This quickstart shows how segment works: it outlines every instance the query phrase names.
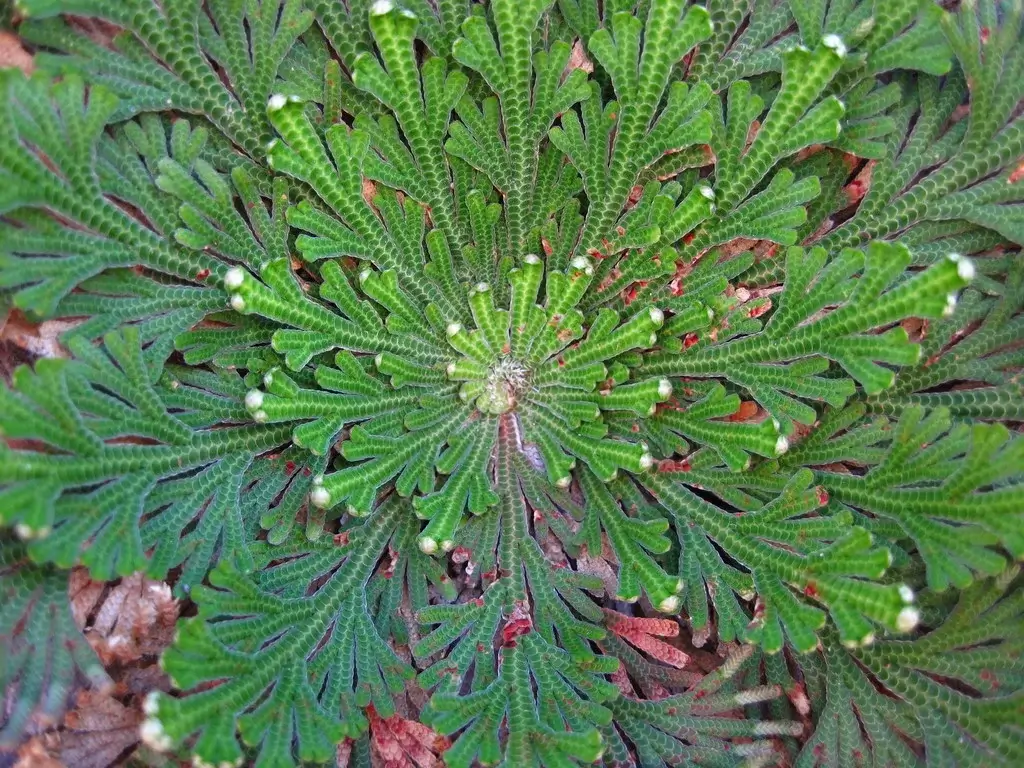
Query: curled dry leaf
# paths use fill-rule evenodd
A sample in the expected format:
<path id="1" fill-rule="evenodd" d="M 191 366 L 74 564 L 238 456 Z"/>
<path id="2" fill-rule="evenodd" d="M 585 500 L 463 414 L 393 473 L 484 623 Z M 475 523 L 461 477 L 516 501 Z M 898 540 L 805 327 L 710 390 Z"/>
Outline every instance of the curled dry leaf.
<path id="1" fill-rule="evenodd" d="M 442 768 L 444 764 L 439 756 L 452 745 L 449 740 L 423 724 L 396 715 L 388 718 L 382 718 L 371 704 L 367 711 L 370 732 L 371 764 L 379 768 Z M 336 755 L 336 768 L 348 768 L 352 754 L 353 742 L 347 738 L 339 745 Z"/>
<path id="2" fill-rule="evenodd" d="M 54 755 L 48 745 L 49 740 L 46 735 L 35 737 L 27 741 L 18 749 L 16 762 L 12 764 L 14 768 L 65 768 L 65 764 Z M 0 754 L 0 761 L 4 756 Z"/>
<path id="3" fill-rule="evenodd" d="M 139 573 L 125 578 L 113 586 L 91 580 L 84 569 L 74 569 L 69 586 L 72 603 L 72 610 L 76 621 L 105 665 L 133 663 L 145 655 L 158 655 L 172 641 L 179 608 L 166 584 L 148 579 Z"/>
<path id="4" fill-rule="evenodd" d="M 631 617 L 612 611 L 605 610 L 607 629 L 655 659 L 678 669 L 685 668 L 691 657 L 680 649 L 658 638 L 667 637 L 677 637 L 679 633 L 679 624 L 671 619 Z"/>

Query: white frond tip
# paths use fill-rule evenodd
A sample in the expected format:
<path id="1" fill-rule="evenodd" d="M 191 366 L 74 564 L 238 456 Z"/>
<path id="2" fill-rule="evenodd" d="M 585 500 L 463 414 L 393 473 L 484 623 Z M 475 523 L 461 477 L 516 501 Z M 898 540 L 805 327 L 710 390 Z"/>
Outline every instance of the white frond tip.
<path id="1" fill-rule="evenodd" d="M 263 410 L 257 410 L 252 413 L 253 420 L 257 423 L 262 424 L 268 422 L 268 414 Z"/>
<path id="2" fill-rule="evenodd" d="M 448 364 L 446 368 L 446 372 L 447 376 L 451 377 L 456 371 L 456 363 L 453 362 Z"/>
<path id="3" fill-rule="evenodd" d="M 231 296 L 229 303 L 232 309 L 241 313 L 246 307 L 246 303 L 243 297 L 237 293 Z"/>
<path id="4" fill-rule="evenodd" d="M 485 293 L 490 291 L 490 287 L 488 283 L 484 282 L 480 282 L 475 285 L 475 291 L 478 293 Z"/>
<path id="5" fill-rule="evenodd" d="M 571 476 L 566 475 L 557 479 L 555 482 L 556 487 L 563 489 L 567 489 L 571 483 Z"/>
<path id="6" fill-rule="evenodd" d="M 904 584 L 899 586 L 899 594 L 902 601 L 906 604 L 910 604 L 914 601 L 915 595 L 914 591 L 908 586 Z"/>
<path id="7" fill-rule="evenodd" d="M 773 686 L 768 685 L 764 686 L 760 686 L 735 694 L 734 700 L 737 705 L 746 706 L 760 703 L 765 701 L 769 701 L 777 697 L 777 689 Z"/>
<path id="8" fill-rule="evenodd" d="M 438 544 L 436 540 L 428 536 L 423 536 L 418 539 L 418 545 L 421 551 L 425 554 L 431 555 L 436 553 L 438 548 Z"/>
<path id="9" fill-rule="evenodd" d="M 958 302 L 957 294 L 952 292 L 947 294 L 945 306 L 942 313 L 944 317 L 950 317 L 954 312 Z"/>
<path id="10" fill-rule="evenodd" d="M 317 486 L 310 492 L 310 500 L 313 505 L 319 508 L 327 508 L 331 502 L 331 495 L 329 491 L 321 486 Z"/>
<path id="11" fill-rule="evenodd" d="M 261 409 L 264 402 L 264 394 L 260 390 L 252 389 L 245 395 L 245 407 L 251 412 Z"/>
<path id="12" fill-rule="evenodd" d="M 446 328 L 446 333 L 448 337 L 454 337 L 462 331 L 462 325 L 459 323 L 449 323 Z"/>
<path id="13" fill-rule="evenodd" d="M 239 768 L 242 764 L 243 758 L 239 758 L 235 761 L 222 761 L 218 763 L 208 763 L 198 756 L 193 756 L 193 768 Z"/>
<path id="14" fill-rule="evenodd" d="M 14 529 L 17 536 L 20 540 L 27 541 L 33 539 L 35 536 L 35 530 L 23 522 L 16 524 Z"/>
<path id="15" fill-rule="evenodd" d="M 389 0 L 376 0 L 371 7 L 370 12 L 372 15 L 379 16 L 389 13 L 394 9 L 394 4 Z"/>
<path id="16" fill-rule="evenodd" d="M 663 613 L 674 613 L 679 610 L 681 603 L 680 598 L 674 595 L 665 598 L 658 603 L 658 610 Z"/>
<path id="17" fill-rule="evenodd" d="M 761 721 L 756 723 L 753 727 L 753 734 L 759 736 L 770 736 L 783 735 L 798 736 L 802 733 L 803 725 L 798 722 Z M 738 757 L 753 758 L 750 763 L 754 765 L 762 765 L 768 763 L 773 751 L 763 746 L 761 742 L 735 745 L 734 752 Z"/>
<path id="18" fill-rule="evenodd" d="M 158 752 L 164 752 L 170 749 L 172 745 L 171 739 L 165 732 L 161 722 L 158 719 L 150 717 L 143 721 L 140 726 L 139 733 L 141 741 L 148 746 Z"/>
<path id="19" fill-rule="evenodd" d="M 905 607 L 899 612 L 896 623 L 897 629 L 901 632 L 910 632 L 918 625 L 920 618 L 920 613 L 915 607 Z"/>
<path id="20" fill-rule="evenodd" d="M 649 316 L 654 326 L 660 328 L 664 323 L 664 312 L 655 306 L 649 309 Z"/>
<path id="21" fill-rule="evenodd" d="M 228 290 L 235 290 L 241 287 L 245 280 L 245 271 L 239 267 L 233 267 L 227 271 L 224 277 L 224 287 Z"/>
<path id="22" fill-rule="evenodd" d="M 654 463 L 653 456 L 649 453 L 643 453 L 639 461 L 639 465 L 642 471 L 646 471 L 652 468 Z"/>
<path id="23" fill-rule="evenodd" d="M 847 50 L 846 45 L 840 36 L 833 34 L 827 34 L 822 39 L 822 44 L 831 49 L 839 56 L 842 57 L 846 56 Z"/>
<path id="24" fill-rule="evenodd" d="M 705 198 L 711 201 L 715 201 L 716 197 L 714 190 L 710 186 L 706 185 L 702 185 L 698 187 L 699 193 Z"/>
<path id="25" fill-rule="evenodd" d="M 273 94 L 268 101 L 267 107 L 268 111 L 272 112 L 277 111 L 285 107 L 288 102 L 288 98 L 283 94 Z"/>
<path id="26" fill-rule="evenodd" d="M 440 546 L 442 551 L 447 553 L 453 550 L 455 545 L 454 541 L 450 539 L 446 539 L 441 542 Z"/>
<path id="27" fill-rule="evenodd" d="M 775 446 L 775 455 L 779 456 L 787 452 L 789 448 L 789 444 L 788 440 L 784 435 L 780 435 L 777 440 Z"/>
<path id="28" fill-rule="evenodd" d="M 153 717 L 157 714 L 159 707 L 159 692 L 155 690 L 151 690 L 146 696 L 143 703 L 143 713 L 149 717 Z"/>
<path id="29" fill-rule="evenodd" d="M 973 262 L 969 259 L 957 253 L 950 253 L 948 256 L 949 260 L 957 264 L 957 270 L 959 277 L 965 281 L 970 281 L 975 277 L 976 271 Z"/>
<path id="30" fill-rule="evenodd" d="M 858 648 L 870 646 L 874 643 L 875 635 L 869 632 L 869 633 L 859 640 L 846 640 L 842 641 L 842 646 L 850 650 L 854 650 Z"/>
<path id="31" fill-rule="evenodd" d="M 662 378 L 659 382 L 658 387 L 658 393 L 659 397 L 666 399 L 672 395 L 673 387 L 670 380 L 666 378 Z"/>
<path id="32" fill-rule="evenodd" d="M 593 273 L 593 268 L 588 259 L 582 256 L 576 256 L 570 261 L 570 265 L 573 269 L 582 270 L 585 274 L 589 275 Z"/>
<path id="33" fill-rule="evenodd" d="M 379 369 L 381 367 L 383 360 L 383 352 L 375 356 L 374 361 L 375 366 Z"/>
<path id="34" fill-rule="evenodd" d="M 542 263 L 538 255 L 530 253 L 532 254 L 527 254 L 524 258 L 524 263 L 531 265 L 536 265 Z"/>

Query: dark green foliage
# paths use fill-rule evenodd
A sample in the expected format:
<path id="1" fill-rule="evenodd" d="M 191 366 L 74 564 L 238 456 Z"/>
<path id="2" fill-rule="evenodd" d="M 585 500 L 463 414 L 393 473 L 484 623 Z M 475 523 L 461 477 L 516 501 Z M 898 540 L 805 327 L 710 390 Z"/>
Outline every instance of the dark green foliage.
<path id="1" fill-rule="evenodd" d="M 0 684 L 12 699 L 0 732 L 0 748 L 17 747 L 23 731 L 34 716 L 45 722 L 58 722 L 73 687 L 83 681 L 103 688 L 111 682 L 92 650 L 74 623 L 68 603 L 66 575 L 53 567 L 34 565 L 26 555 L 24 546 L 5 535 L 0 548 L 0 577 L 3 590 L 3 605 L 0 611 Z"/>
<path id="2" fill-rule="evenodd" d="M 19 0 L 20 35 L 36 48 L 36 75 L 0 72 L 0 296 L 29 317 L 78 319 L 61 339 L 70 357 L 21 368 L 0 392 L 0 521 L 18 536 L 0 540 L 0 678 L 9 689 L 0 738 L 13 745 L 34 713 L 58 717 L 76 677 L 103 678 L 69 617 L 60 569 L 80 565 L 104 581 L 144 570 L 196 604 L 162 661 L 176 691 L 147 698 L 143 740 L 206 765 L 287 766 L 335 761 L 339 742 L 357 765 L 381 758 L 382 723 L 420 722 L 440 734 L 447 766 L 754 765 L 1018 765 L 1023 759 L 1019 560 L 1024 554 L 1024 441 L 1014 431 L 1022 417 L 1024 68 L 1021 3 L 968 2 L 952 14 L 925 0 L 744 1 L 448 0 Z M 717 669 L 700 675 L 676 638 L 682 626 Z"/>

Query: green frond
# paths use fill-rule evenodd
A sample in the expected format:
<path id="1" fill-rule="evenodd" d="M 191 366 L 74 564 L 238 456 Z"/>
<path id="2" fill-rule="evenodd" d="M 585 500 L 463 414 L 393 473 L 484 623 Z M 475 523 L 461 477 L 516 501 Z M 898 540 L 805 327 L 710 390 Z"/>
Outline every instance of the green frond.
<path id="1" fill-rule="evenodd" d="M 61 716 L 76 685 L 107 682 L 69 617 L 64 571 L 81 565 L 98 581 L 143 571 L 196 603 L 162 660 L 173 688 L 148 698 L 141 736 L 153 749 L 204 765 L 396 764 L 568 768 L 573 766 L 1021 764 L 1019 623 L 1024 399 L 1024 195 L 1024 17 L 1019 0 L 970 0 L 949 11 L 927 0 L 485 0 L 15 0 L 15 30 L 34 56 L 35 74 L 0 71 L 0 303 L 29 359 L 0 388 L 0 526 L 0 580 L 7 592 L 0 614 L 0 747 Z"/>

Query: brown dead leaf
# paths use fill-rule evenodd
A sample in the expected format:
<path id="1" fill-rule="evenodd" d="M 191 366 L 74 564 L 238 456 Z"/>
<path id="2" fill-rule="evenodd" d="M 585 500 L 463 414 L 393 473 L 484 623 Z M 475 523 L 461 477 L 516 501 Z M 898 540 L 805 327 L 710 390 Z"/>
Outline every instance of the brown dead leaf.
<path id="1" fill-rule="evenodd" d="M 36 324 L 29 321 L 20 312 L 12 312 L 0 328 L 0 341 L 10 343 L 25 351 L 33 358 L 65 358 L 69 356 L 60 343 L 59 338 L 62 333 L 78 324 L 78 321 L 52 320 Z"/>
<path id="2" fill-rule="evenodd" d="M 901 322 L 901 325 L 906 332 L 910 341 L 916 343 L 923 341 L 927 334 L 929 324 L 928 320 L 919 318 L 907 318 Z"/>
<path id="3" fill-rule="evenodd" d="M 122 29 L 115 24 L 99 19 L 84 16 L 70 15 L 66 19 L 71 28 L 87 37 L 91 41 L 104 48 L 112 48 L 114 39 L 121 33 Z"/>
<path id="4" fill-rule="evenodd" d="M 22 46 L 18 37 L 11 32 L 0 30 L 0 67 L 11 67 L 20 69 L 29 76 L 34 70 L 34 63 L 33 56 Z"/>
<path id="5" fill-rule="evenodd" d="M 374 200 L 377 194 L 376 184 L 372 180 L 367 178 L 363 178 L 361 190 L 364 201 L 373 208 L 374 204 Z"/>
<path id="6" fill-rule="evenodd" d="M 451 746 L 450 741 L 425 725 L 396 715 L 385 719 L 380 717 L 372 705 L 367 709 L 370 731 L 371 756 L 376 758 L 374 763 L 389 768 L 442 768 L 443 764 L 440 755 Z"/>
<path id="7" fill-rule="evenodd" d="M 577 572 L 596 577 L 601 579 L 607 595 L 615 595 L 618 583 L 618 578 L 615 570 L 609 561 L 614 561 L 614 556 L 608 544 L 606 536 L 602 536 L 602 544 L 604 551 L 600 553 L 581 552 L 577 559 Z"/>
<path id="8" fill-rule="evenodd" d="M 734 422 L 738 422 L 759 421 L 765 419 L 765 414 L 755 401 L 741 401 L 738 410 L 733 414 L 725 418 L 725 421 Z"/>
<path id="9" fill-rule="evenodd" d="M 51 747 L 54 740 L 50 734 L 32 738 L 20 747 L 17 754 L 17 761 L 13 764 L 13 768 L 65 768 L 65 764 L 53 754 Z"/>
<path id="10" fill-rule="evenodd" d="M 344 738 L 338 745 L 336 751 L 336 768 L 348 768 L 351 756 L 353 741 L 349 738 Z"/>
<path id="11" fill-rule="evenodd" d="M 78 697 L 76 709 L 68 713 L 65 722 L 65 729 L 61 734 L 60 756 L 65 764 L 77 768 L 106 768 L 119 762 L 119 758 L 139 742 L 138 730 L 144 714 L 136 707 L 128 707 L 109 695 L 85 690 Z"/>
<path id="12" fill-rule="evenodd" d="M 129 576 L 112 586 L 91 580 L 84 568 L 73 570 L 69 587 L 73 616 L 104 664 L 130 664 L 145 655 L 158 655 L 172 640 L 179 607 L 166 583 L 147 579 L 141 573 Z"/>
<path id="13" fill-rule="evenodd" d="M 593 63 L 586 54 L 582 41 L 577 39 L 573 46 L 570 57 L 563 75 L 563 79 L 569 75 L 574 70 L 579 69 L 589 74 L 594 72 L 594 67 Z"/>
<path id="14" fill-rule="evenodd" d="M 759 241 L 746 238 L 737 238 L 725 244 L 719 248 L 720 258 L 724 260 L 732 258 L 737 255 L 746 251 L 754 249 Z"/>

